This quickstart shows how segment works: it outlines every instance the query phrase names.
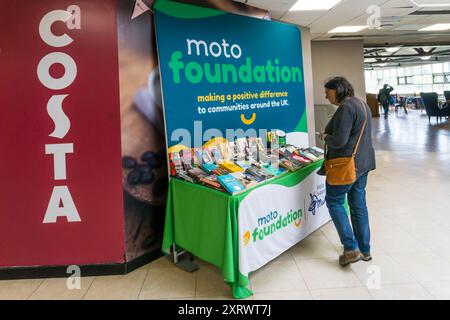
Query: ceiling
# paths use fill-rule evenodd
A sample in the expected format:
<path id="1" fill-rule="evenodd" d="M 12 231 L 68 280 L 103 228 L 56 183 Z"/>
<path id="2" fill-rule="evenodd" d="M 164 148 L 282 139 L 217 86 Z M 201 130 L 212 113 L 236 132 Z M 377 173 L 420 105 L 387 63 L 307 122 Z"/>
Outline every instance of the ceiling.
<path id="1" fill-rule="evenodd" d="M 450 31 L 418 32 L 418 29 L 437 23 L 450 23 L 450 6 L 422 7 L 418 5 L 443 4 L 450 4 L 450 0 L 343 0 L 330 10 L 320 11 L 306 11 L 288 12 L 289 9 L 297 0 L 235 0 L 270 11 L 273 19 L 304 26 L 310 28 L 314 41 L 327 40 L 362 39 L 366 48 L 373 47 L 373 48 L 400 44 L 405 45 L 450 45 Z M 330 34 L 329 31 L 338 26 L 367 25 L 370 15 L 366 12 L 369 7 L 374 5 L 379 6 L 381 15 L 381 27 L 377 29 L 366 29 L 357 33 L 341 34 Z"/>

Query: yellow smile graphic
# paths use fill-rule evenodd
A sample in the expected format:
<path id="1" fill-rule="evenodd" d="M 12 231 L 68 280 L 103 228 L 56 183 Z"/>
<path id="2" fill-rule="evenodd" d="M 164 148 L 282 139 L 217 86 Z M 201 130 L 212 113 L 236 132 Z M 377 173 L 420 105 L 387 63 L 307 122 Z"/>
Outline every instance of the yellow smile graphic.
<path id="1" fill-rule="evenodd" d="M 246 233 L 245 231 L 244 238 L 244 244 L 245 246 L 248 245 L 249 241 L 250 241 L 251 235 L 249 231 L 247 231 Z"/>
<path id="2" fill-rule="evenodd" d="M 243 114 L 241 114 L 241 120 L 244 124 L 249 125 L 253 123 L 255 121 L 256 117 L 256 113 L 253 113 L 250 119 L 246 119 L 245 115 Z"/>
<path id="3" fill-rule="evenodd" d="M 294 222 L 294 224 L 296 227 L 300 227 L 301 223 L 301 219 L 299 219 L 299 220 Z"/>

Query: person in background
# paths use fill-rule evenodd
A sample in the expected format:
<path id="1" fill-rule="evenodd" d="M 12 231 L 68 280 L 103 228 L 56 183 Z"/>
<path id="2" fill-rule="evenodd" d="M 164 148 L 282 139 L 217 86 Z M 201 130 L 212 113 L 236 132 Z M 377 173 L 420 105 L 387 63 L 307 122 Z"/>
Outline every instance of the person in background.
<path id="1" fill-rule="evenodd" d="M 384 84 L 383 88 L 380 89 L 378 95 L 377 99 L 378 101 L 383 107 L 385 113 L 384 116 L 386 120 L 388 117 L 389 106 L 392 102 L 392 98 L 391 98 L 390 94 L 394 89 L 393 87 L 388 85 L 389 84 Z"/>
<path id="2" fill-rule="evenodd" d="M 370 231 L 368 213 L 366 202 L 366 188 L 369 170 L 375 170 L 375 154 L 372 142 L 371 111 L 367 104 L 354 96 L 354 90 L 351 84 L 344 77 L 335 77 L 325 83 L 326 98 L 334 105 L 339 106 L 321 136 L 327 147 L 326 159 L 331 159 L 341 157 L 350 157 L 354 151 L 359 136 L 362 131 L 360 143 L 355 156 L 356 180 L 353 184 L 336 186 L 326 183 L 326 204 L 341 241 L 344 247 L 344 252 L 339 258 L 339 264 L 344 265 L 362 260 L 367 261 L 371 260 L 370 247 Z M 349 203 L 351 225 L 344 205 L 346 195 Z M 323 166 L 317 174 L 324 174 Z"/>

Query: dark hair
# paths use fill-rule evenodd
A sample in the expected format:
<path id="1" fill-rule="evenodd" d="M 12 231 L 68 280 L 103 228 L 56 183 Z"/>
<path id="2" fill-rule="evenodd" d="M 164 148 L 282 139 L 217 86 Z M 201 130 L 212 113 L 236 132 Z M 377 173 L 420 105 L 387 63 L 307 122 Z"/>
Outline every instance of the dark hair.
<path id="1" fill-rule="evenodd" d="M 324 87 L 328 89 L 335 90 L 336 92 L 336 97 L 338 102 L 342 102 L 345 98 L 354 96 L 354 90 L 352 85 L 343 77 L 335 77 L 330 79 L 325 83 Z"/>

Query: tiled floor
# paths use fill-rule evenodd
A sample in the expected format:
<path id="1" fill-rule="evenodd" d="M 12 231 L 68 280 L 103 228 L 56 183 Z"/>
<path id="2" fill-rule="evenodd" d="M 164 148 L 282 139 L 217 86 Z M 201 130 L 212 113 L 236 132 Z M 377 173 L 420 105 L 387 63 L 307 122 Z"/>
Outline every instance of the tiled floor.
<path id="1" fill-rule="evenodd" d="M 357 263 L 345 268 L 340 267 L 337 262 L 338 253 L 342 250 L 334 225 L 329 223 L 300 243 L 250 276 L 251 285 L 254 295 L 248 299 L 296 299 L 300 300 L 315 299 L 450 299 L 450 122 L 429 125 L 425 115 L 415 111 L 406 116 L 401 112 L 397 115 L 393 113 L 389 120 L 374 119 L 373 135 L 377 153 L 377 170 L 370 174 L 367 195 L 371 225 L 374 261 Z M 200 261 L 200 269 L 191 274 L 174 267 L 165 257 L 160 259 L 125 276 L 111 276 L 82 278 L 81 290 L 67 290 L 65 279 L 0 281 L 0 299 L 231 299 L 230 292 L 223 280 L 218 269 Z"/>

